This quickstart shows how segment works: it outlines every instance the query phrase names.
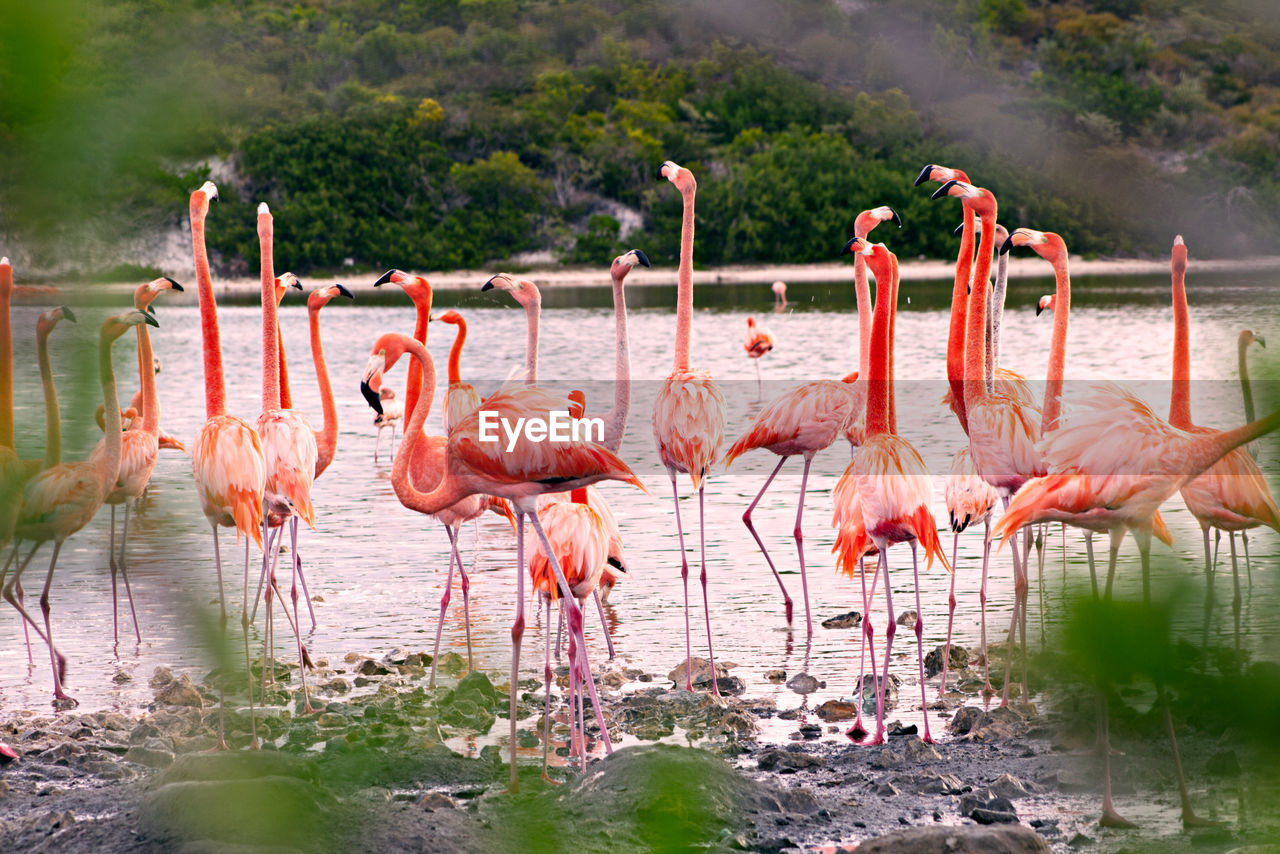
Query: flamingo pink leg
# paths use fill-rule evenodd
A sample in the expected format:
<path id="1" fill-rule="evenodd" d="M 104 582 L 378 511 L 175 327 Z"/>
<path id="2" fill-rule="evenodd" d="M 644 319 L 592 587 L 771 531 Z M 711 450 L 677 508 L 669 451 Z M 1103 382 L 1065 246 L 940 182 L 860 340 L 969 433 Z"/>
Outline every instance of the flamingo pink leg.
<path id="1" fill-rule="evenodd" d="M 474 665 L 470 627 L 469 598 L 469 590 L 470 584 L 468 574 L 463 564 L 461 556 L 456 547 L 457 530 L 455 530 L 455 553 L 459 571 L 461 592 L 463 597 L 464 613 L 464 630 L 468 653 L 467 660 L 469 671 L 474 669 Z"/>
<path id="2" fill-rule="evenodd" d="M 707 583 L 705 539 L 704 482 L 700 483 L 698 491 L 699 509 L 701 571 L 700 578 L 704 602 L 704 613 L 706 624 L 708 640 L 708 648 L 713 692 L 716 697 L 721 696 L 718 686 L 718 680 L 716 672 L 710 622 L 710 612 Z"/>
<path id="3" fill-rule="evenodd" d="M 793 600 L 787 591 L 783 582 L 762 539 L 752 523 L 751 514 L 778 473 L 787 460 L 787 457 L 781 457 L 774 469 L 764 483 L 756 496 L 742 516 L 742 520 L 758 545 L 784 597 L 785 611 L 785 618 L 788 625 L 792 624 L 793 610 Z"/>
<path id="4" fill-rule="evenodd" d="M 922 715 L 924 723 L 924 734 L 922 740 L 927 743 L 933 743 L 928 724 L 929 712 L 927 701 L 924 672 L 923 633 L 923 609 L 921 603 L 918 576 L 918 563 L 916 543 L 913 539 L 911 546 L 913 561 L 913 574 L 915 581 L 915 586 L 917 619 L 915 625 L 915 633 L 917 641 L 919 673 L 922 697 Z"/>
<path id="5" fill-rule="evenodd" d="M 23 625 L 29 661 L 29 666 L 34 666 L 31 646 L 29 638 L 28 625 L 35 629 L 41 640 L 47 640 L 39 626 L 25 609 L 24 593 L 20 581 L 21 574 L 34 556 L 39 547 L 38 543 L 28 554 L 26 558 L 18 561 L 14 576 L 3 589 L 3 597 L 13 605 L 23 618 Z M 14 563 L 17 558 L 20 544 L 15 542 L 13 552 L 5 566 L 5 572 L 0 572 L 0 581 L 4 578 L 10 563 Z"/>
<path id="6" fill-rule="evenodd" d="M 50 657 L 55 689 L 55 701 L 77 705 L 77 701 L 64 692 L 62 686 L 65 675 L 66 663 L 65 656 L 58 653 L 53 642 L 50 617 L 51 608 L 49 594 L 58 556 L 64 540 L 55 540 L 51 560 L 40 600 L 40 604 L 44 621 L 46 639 L 50 652 Z"/>
<path id="7" fill-rule="evenodd" d="M 608 658 L 611 662 L 615 657 L 615 651 L 599 592 L 598 587 L 593 589 L 593 596 L 597 609 L 601 624 L 601 629 L 606 641 L 608 652 Z"/>
<path id="8" fill-rule="evenodd" d="M 511 629 L 511 635 L 513 648 L 510 681 L 510 696 L 509 701 L 511 766 L 509 787 L 511 791 L 518 791 L 519 785 L 517 773 L 517 702 L 520 647 L 524 629 L 524 578 L 526 571 L 524 555 L 524 513 L 517 510 L 517 579 L 516 616 Z"/>
<path id="9" fill-rule="evenodd" d="M 259 744 L 256 728 L 256 711 L 254 706 L 253 689 L 249 643 L 249 632 L 250 622 L 248 610 L 249 568 L 250 550 L 250 538 L 245 537 L 245 553 L 243 579 L 243 587 L 245 599 L 242 603 L 242 617 L 241 621 L 244 637 L 244 647 L 251 726 L 251 749 L 259 749 Z M 265 522 L 266 512 L 264 507 L 263 516 Z"/>
<path id="10" fill-rule="evenodd" d="M 955 590 L 958 542 L 958 532 L 954 532 L 953 536 L 952 573 L 951 577 L 948 604 L 949 610 L 947 636 L 943 651 L 943 665 L 940 684 L 937 697 L 941 698 L 946 691 L 954 613 L 956 606 Z"/>
<path id="11" fill-rule="evenodd" d="M 680 515 L 678 490 L 675 469 L 668 469 L 672 485 L 681 561 L 681 574 L 683 589 L 684 611 L 684 618 L 686 629 L 686 690 L 692 691 L 691 634 L 689 618 L 688 597 L 688 578 L 689 570 Z"/>
<path id="12" fill-rule="evenodd" d="M 137 617 L 127 572 L 127 562 L 126 557 L 128 526 L 130 509 L 127 500 L 124 504 L 121 545 L 119 559 L 120 574 L 123 580 L 135 630 L 136 643 L 141 643 L 140 630 Z M 113 621 L 114 619 L 114 590 L 113 592 Z"/>
<path id="13" fill-rule="evenodd" d="M 451 594 L 455 563 L 458 553 L 456 547 L 456 535 L 453 528 L 445 525 L 451 544 L 448 573 L 446 583 L 440 602 L 440 609 L 433 652 L 432 665 L 429 680 L 429 688 L 434 688 L 442 631 Z"/>
<path id="14" fill-rule="evenodd" d="M 550 635 L 551 599 L 548 595 L 545 600 L 545 619 L 544 624 L 545 638 L 544 683 L 545 687 L 544 706 L 543 765 L 542 775 L 545 780 L 552 782 L 547 772 L 548 764 L 549 747 L 551 736 L 551 715 L 550 706 L 553 675 L 551 664 L 551 640 Z"/>
<path id="15" fill-rule="evenodd" d="M 803 594 L 806 614 L 807 636 L 812 638 L 813 632 L 807 584 L 807 578 L 803 547 L 802 520 L 807 483 L 812 459 L 812 455 L 805 455 L 795 526 L 793 533 L 798 552 Z"/>
<path id="16" fill-rule="evenodd" d="M 896 633 L 896 621 L 893 608 L 891 587 L 887 557 L 887 543 L 880 547 L 881 554 L 879 563 L 883 566 L 886 583 L 885 593 L 886 597 L 887 621 L 885 636 L 885 648 L 883 674 L 877 686 L 877 727 L 876 734 L 869 744 L 879 744 L 884 742 L 885 738 L 884 713 L 884 694 L 887 689 L 891 651 L 894 637 Z"/>
<path id="17" fill-rule="evenodd" d="M 987 587 L 991 543 L 990 538 L 990 521 L 988 520 L 985 527 L 982 570 L 979 597 L 981 616 L 981 655 L 983 660 L 985 685 L 982 691 L 984 698 L 988 699 L 994 695 L 995 691 L 990 682 L 990 666 L 987 642 L 986 617 Z"/>
<path id="18" fill-rule="evenodd" d="M 863 608 L 862 623 L 862 637 L 860 647 L 856 717 L 853 725 L 845 734 L 857 742 L 869 735 L 862 723 L 863 693 L 865 670 L 865 654 L 873 636 L 873 629 L 871 621 L 870 608 L 865 576 L 865 566 L 861 558 L 858 563 L 861 584 Z M 874 670 L 874 648 L 871 652 L 873 672 Z M 877 557 L 877 577 L 878 575 L 879 561 Z"/>

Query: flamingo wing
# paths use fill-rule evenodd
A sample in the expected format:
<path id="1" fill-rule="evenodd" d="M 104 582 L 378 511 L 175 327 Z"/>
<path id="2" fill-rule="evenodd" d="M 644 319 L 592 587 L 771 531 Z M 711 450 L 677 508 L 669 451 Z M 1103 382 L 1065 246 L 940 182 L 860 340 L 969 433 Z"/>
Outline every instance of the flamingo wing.
<path id="1" fill-rule="evenodd" d="M 689 473 L 695 490 L 699 488 L 703 475 L 717 460 L 724 437 L 725 399 L 709 372 L 695 370 L 675 371 L 667 379 L 655 399 L 652 417 L 652 424 L 660 459 L 669 469 Z"/>

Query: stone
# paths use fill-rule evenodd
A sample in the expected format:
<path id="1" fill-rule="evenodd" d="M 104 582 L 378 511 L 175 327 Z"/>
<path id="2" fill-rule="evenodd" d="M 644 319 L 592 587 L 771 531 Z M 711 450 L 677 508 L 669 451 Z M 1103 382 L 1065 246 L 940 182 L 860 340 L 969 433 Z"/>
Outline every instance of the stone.
<path id="1" fill-rule="evenodd" d="M 172 672 L 168 667 L 159 666 L 154 669 L 153 674 L 148 683 L 149 686 L 153 691 L 158 690 L 171 683 L 174 678 Z"/>
<path id="2" fill-rule="evenodd" d="M 1027 796 L 1029 791 L 1025 783 L 1021 780 L 1006 773 L 997 778 L 989 787 L 994 794 L 1011 800 Z"/>
<path id="3" fill-rule="evenodd" d="M 933 676 L 939 674 L 942 669 L 944 645 L 939 645 L 927 653 L 924 661 L 926 676 Z M 950 648 L 948 671 L 955 671 L 963 669 L 968 665 L 969 653 L 966 648 L 953 643 Z"/>
<path id="4" fill-rule="evenodd" d="M 855 702 L 842 700 L 828 700 L 817 707 L 815 713 L 821 720 L 830 721 L 850 720 L 856 716 L 857 706 Z"/>
<path id="5" fill-rule="evenodd" d="M 148 793 L 138 809 L 139 827 L 148 835 L 170 840 L 208 840 L 231 844 L 260 846 L 287 845 L 307 850 L 319 847 L 322 841 L 332 842 L 326 831 L 333 832 L 326 817 L 337 802 L 319 787 L 294 777 L 270 777 L 230 780 L 191 780 L 168 783 Z"/>
<path id="6" fill-rule="evenodd" d="M 355 671 L 364 676 L 384 676 L 389 674 L 389 669 L 381 664 L 371 659 L 366 659 L 359 664 Z"/>
<path id="7" fill-rule="evenodd" d="M 786 678 L 786 674 L 785 670 L 779 669 L 771 669 L 764 672 L 764 678 L 771 683 L 777 684 L 783 682 Z"/>
<path id="8" fill-rule="evenodd" d="M 899 629 L 906 630 L 913 630 L 919 619 L 918 611 L 913 610 L 907 610 L 898 615 L 896 622 Z"/>
<path id="9" fill-rule="evenodd" d="M 738 696 L 744 693 L 746 689 L 746 684 L 742 679 L 732 676 L 719 677 L 716 681 L 716 686 L 722 695 Z"/>
<path id="10" fill-rule="evenodd" d="M 774 771 L 781 773 L 792 773 L 801 770 L 826 766 L 826 761 L 820 757 L 810 754 L 786 750 L 772 749 L 763 752 L 757 757 L 758 766 L 761 770 Z"/>
<path id="11" fill-rule="evenodd" d="M 936 854 L 940 852 L 963 852 L 967 854 L 1049 854 L 1052 850 L 1046 841 L 1030 828 L 1014 825 L 994 825 L 990 826 L 922 826 L 895 831 L 861 842 L 857 847 L 858 854 Z"/>
<path id="12" fill-rule="evenodd" d="M 679 665 L 668 673 L 667 678 L 671 680 L 676 688 L 684 688 L 686 684 L 686 673 L 691 673 L 694 686 L 703 685 L 710 685 L 712 677 L 711 665 L 708 660 L 695 656 L 689 662 L 682 660 Z M 728 669 L 724 663 L 716 663 L 714 678 L 722 678 L 729 676 Z M 693 666 L 690 671 L 689 663 Z"/>
<path id="13" fill-rule="evenodd" d="M 135 763 L 154 768 L 162 768 L 167 767 L 175 761 L 175 755 L 172 751 L 144 746 L 135 745 L 125 753 L 124 759 Z"/>
<path id="14" fill-rule="evenodd" d="M 805 695 L 812 693 L 824 687 L 826 683 L 807 673 L 799 673 L 786 682 L 786 687 L 798 694 Z"/>
<path id="15" fill-rule="evenodd" d="M 439 809 L 454 809 L 456 805 L 452 799 L 440 792 L 429 792 L 418 801 L 418 805 L 428 812 L 432 812 Z"/>
<path id="16" fill-rule="evenodd" d="M 862 624 L 862 616 L 856 609 L 851 611 L 823 620 L 821 624 L 823 628 L 832 629 L 836 629 L 855 628 Z"/>
<path id="17" fill-rule="evenodd" d="M 161 705 L 203 708 L 203 699 L 197 688 L 192 684 L 190 679 L 186 674 L 182 674 L 176 679 L 172 679 L 157 690 L 155 694 L 155 701 Z"/>
<path id="18" fill-rule="evenodd" d="M 1013 813 L 982 808 L 976 808 L 971 812 L 970 817 L 979 824 L 987 825 L 996 824 L 1015 824 L 1019 822 L 1017 816 Z"/>

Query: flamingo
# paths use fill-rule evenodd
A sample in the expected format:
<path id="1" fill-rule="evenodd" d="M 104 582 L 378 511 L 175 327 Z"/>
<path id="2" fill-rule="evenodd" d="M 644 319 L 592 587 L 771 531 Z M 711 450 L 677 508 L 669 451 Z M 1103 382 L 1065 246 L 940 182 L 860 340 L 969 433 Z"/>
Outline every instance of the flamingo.
<path id="1" fill-rule="evenodd" d="M 674 368 L 659 390 L 653 405 L 652 425 L 659 456 L 669 475 L 675 507 L 680 552 L 686 634 L 686 690 L 692 690 L 692 657 L 688 607 L 688 564 L 679 509 L 679 494 L 676 481 L 677 472 L 688 473 L 699 500 L 701 575 L 713 693 L 719 697 L 711 636 L 705 548 L 704 487 L 706 474 L 718 457 L 724 436 L 724 397 L 709 371 L 691 368 L 691 333 L 693 302 L 692 261 L 696 181 L 691 171 L 667 160 L 660 168 L 660 175 L 673 183 L 684 199 L 678 275 L 677 323 Z"/>
<path id="2" fill-rule="evenodd" d="M 1265 349 L 1266 345 L 1264 337 L 1246 329 L 1242 330 L 1238 338 L 1238 367 L 1244 407 L 1247 422 L 1254 420 L 1254 405 L 1246 356 L 1249 345 L 1256 342 Z"/>
<path id="3" fill-rule="evenodd" d="M 787 303 L 786 294 L 787 286 L 784 281 L 779 280 L 771 283 L 771 290 L 774 295 L 774 312 L 780 312 L 786 309 Z"/>
<path id="4" fill-rule="evenodd" d="M 48 645 L 53 673 L 55 708 L 73 707 L 78 703 L 62 689 L 66 666 L 65 656 L 58 652 L 52 639 L 49 592 L 58 557 L 64 542 L 91 520 L 116 482 L 120 465 L 123 432 L 111 354 L 113 342 L 139 323 L 158 324 L 148 312 L 134 310 L 106 318 L 99 333 L 99 373 L 106 415 L 105 452 L 84 462 L 64 463 L 45 469 L 26 483 L 22 496 L 22 506 L 14 530 L 15 539 L 33 541 L 34 547 L 17 566 L 13 575 L 4 586 L 3 594 Z M 42 544 L 51 540 L 55 543 L 40 602 L 44 620 L 43 632 L 13 593 L 23 572 Z"/>
<path id="5" fill-rule="evenodd" d="M 141 642 L 140 631 L 127 573 L 126 553 L 130 502 L 139 498 L 149 482 L 157 462 L 159 447 L 159 406 L 150 336 L 145 323 L 137 326 L 139 372 L 142 398 L 141 420 L 124 432 L 118 479 L 104 500 L 111 506 L 109 561 L 112 585 L 114 643 L 118 646 L 117 573 L 123 578 L 137 642 Z M 134 289 L 134 309 L 148 312 L 150 304 L 165 290 L 183 292 L 182 286 L 169 277 L 161 277 Z M 119 503 L 124 505 L 119 554 L 118 560 L 115 548 L 115 525 L 116 507 Z M 106 436 L 95 447 L 91 458 L 106 452 Z"/>
<path id="6" fill-rule="evenodd" d="M 964 365 L 960 390 L 964 398 L 962 424 L 966 425 L 972 462 L 979 475 L 996 489 L 1006 507 L 1010 496 L 1029 478 L 1045 473 L 1045 465 L 1035 444 L 1041 434 L 1041 414 L 1036 409 L 1002 393 L 1000 389 L 988 390 L 986 383 L 986 336 L 989 280 L 996 230 L 997 201 L 991 191 L 957 180 L 949 180 L 933 194 L 934 199 L 952 195 L 961 198 L 967 224 L 972 216 L 980 217 L 982 226 L 964 324 Z M 1015 605 L 1009 631 L 1009 657 L 1005 672 L 1011 667 L 1014 640 L 1027 588 L 1025 568 L 1016 548 L 1012 550 L 1015 584 Z M 985 603 L 988 562 L 985 558 L 979 597 L 983 604 L 982 653 L 986 661 Z M 949 359 L 953 356 L 956 338 L 953 326 L 948 353 Z M 985 663 L 986 681 L 984 692 L 990 694 L 989 661 Z M 961 296 L 961 275 L 958 270 L 954 295 Z M 1007 703 L 1008 683 L 1006 679 L 1001 703 Z M 949 369 L 954 397 L 957 385 Z"/>
<path id="7" fill-rule="evenodd" d="M 1242 602 L 1234 535 L 1262 525 L 1280 531 L 1280 513 L 1265 478 L 1256 461 L 1246 448 L 1239 448 L 1227 454 L 1204 473 L 1181 486 L 1182 498 L 1202 529 L 1205 558 L 1206 582 L 1211 585 L 1215 562 L 1210 560 L 1209 531 L 1214 528 L 1218 538 L 1223 530 L 1228 532 L 1231 551 L 1234 589 L 1233 610 L 1238 618 Z M 1190 325 L 1185 284 L 1187 247 L 1179 234 L 1172 247 L 1172 281 L 1175 328 L 1173 366 L 1169 421 L 1172 426 L 1191 433 L 1205 433 L 1208 428 L 1197 427 L 1190 418 Z M 1242 365 L 1244 349 L 1238 349 Z M 1247 378 L 1247 367 L 1241 375 Z"/>
<path id="8" fill-rule="evenodd" d="M 393 467 L 392 484 L 403 505 L 420 512 L 432 515 L 472 494 L 495 495 L 512 501 L 517 517 L 517 567 L 516 616 L 512 629 L 513 654 L 510 682 L 511 790 L 517 789 L 516 738 L 519 656 L 524 627 L 524 518 L 527 514 L 551 562 L 561 595 L 565 597 L 570 632 L 576 635 L 578 660 L 572 663 L 588 686 L 596 718 L 607 752 L 613 750 L 591 675 L 582 630 L 582 616 L 543 529 L 536 510 L 536 497 L 542 493 L 582 487 L 609 478 L 645 487 L 618 457 L 600 445 L 581 441 L 565 443 L 536 443 L 522 433 L 513 451 L 507 454 L 499 443 L 481 440 L 478 409 L 453 428 L 446 439 L 431 441 L 427 458 L 434 487 L 425 491 L 415 485 L 409 469 L 417 447 L 428 442 L 422 430 L 430 408 L 436 381 L 434 362 L 423 345 L 408 336 L 389 332 L 378 339 L 373 348 L 373 358 L 385 373 L 407 352 L 420 364 L 424 378 L 424 393 L 419 397 Z M 564 406 L 562 400 L 540 389 L 507 386 L 482 401 L 481 409 L 512 425 L 522 418 L 548 421 L 551 412 Z"/>
<path id="9" fill-rule="evenodd" d="M 316 479 L 329 467 L 335 456 L 339 428 L 338 415 L 321 339 L 319 319 L 320 311 L 334 298 L 341 296 L 354 301 L 354 294 L 342 284 L 336 283 L 334 285 L 315 289 L 308 296 L 307 303 L 311 352 L 319 390 L 322 409 L 322 429 L 315 433 L 318 452 L 315 471 Z"/>
<path id="10" fill-rule="evenodd" d="M 391 427 L 394 457 L 395 421 L 401 421 L 404 413 L 411 414 L 422 384 L 420 369 L 415 361 L 410 361 L 404 402 L 397 401 L 394 391 L 389 389 L 386 398 L 382 397 L 381 372 L 375 372 L 369 380 L 370 389 L 379 395 L 379 405 L 375 407 L 370 399 L 369 404 L 378 414 L 374 422 L 378 430 L 378 438 L 375 444 L 375 465 L 383 427 Z M 409 296 L 415 307 L 415 325 L 412 337 L 426 345 L 432 302 L 432 290 L 426 278 L 409 274 L 397 269 L 392 269 L 383 274 L 374 284 L 375 289 L 387 283 L 396 284 Z M 383 399 L 392 401 L 385 410 L 381 409 Z M 402 422 L 401 431 L 403 437 L 404 426 Z"/>
<path id="11" fill-rule="evenodd" d="M 610 534 L 603 517 L 590 506 L 586 487 L 573 490 L 570 500 L 543 501 L 548 496 L 540 496 L 538 512 L 542 519 L 550 554 L 554 555 L 563 572 L 571 593 L 580 608 L 585 608 L 586 598 L 595 591 L 604 574 Z M 543 777 L 547 779 L 547 762 L 550 739 L 550 698 L 552 673 L 550 663 L 550 627 L 552 602 L 559 599 L 559 590 L 548 552 L 537 540 L 531 554 L 529 569 L 534 589 L 545 596 L 546 617 L 544 621 L 546 655 L 544 666 L 545 693 L 544 708 Z M 571 734 L 575 717 L 585 720 L 578 671 L 575 667 L 570 674 L 569 712 Z M 571 661 L 575 656 L 575 638 L 571 633 L 569 654 Z M 585 740 L 580 747 L 585 758 Z"/>
<path id="12" fill-rule="evenodd" d="M 1036 311 L 1036 316 L 1039 317 L 1043 311 L 1048 311 L 1053 312 L 1055 304 L 1055 294 L 1047 294 L 1040 297 L 1037 304 Z"/>
<path id="13" fill-rule="evenodd" d="M 280 529 L 275 548 L 263 550 L 264 571 L 270 571 L 270 588 L 267 593 L 267 655 L 263 666 L 273 670 L 270 593 L 273 588 L 279 596 L 275 578 L 275 567 L 286 521 L 289 525 L 295 577 L 297 566 L 297 532 L 299 518 L 315 531 L 315 515 L 311 494 L 319 454 L 315 431 L 306 416 L 298 410 L 282 406 L 276 283 L 273 265 L 273 218 L 265 201 L 258 206 L 257 225 L 261 253 L 262 355 L 262 411 L 255 424 L 262 445 L 266 475 L 264 488 L 263 539 L 269 548 L 271 542 L 269 530 L 273 517 L 279 519 Z M 316 711 L 310 704 L 305 676 L 309 658 L 302 644 L 297 618 L 295 581 L 293 627 L 299 655 L 304 714 Z"/>
<path id="14" fill-rule="evenodd" d="M 214 182 L 205 182 L 190 198 L 189 210 L 200 308 L 206 407 L 206 418 L 191 445 L 191 459 L 197 494 L 213 533 L 215 562 L 218 580 L 221 619 L 225 636 L 226 610 L 217 528 L 234 527 L 238 538 L 245 535 L 244 593 L 241 620 L 243 626 L 252 734 L 251 746 L 258 747 L 253 707 L 253 680 L 249 665 L 248 630 L 248 572 L 250 544 L 263 548 L 262 527 L 266 470 L 261 441 L 255 429 L 246 420 L 226 413 L 226 398 L 216 303 L 211 282 L 205 239 L 205 223 L 210 201 L 218 197 Z M 223 708 L 224 686 L 219 680 L 219 748 L 226 749 Z"/>
<path id="15" fill-rule="evenodd" d="M 884 742 L 884 696 L 893 638 L 896 632 L 887 556 L 888 547 L 896 543 L 911 542 L 918 617 L 915 628 L 923 705 L 927 703 L 925 695 L 922 637 L 923 631 L 918 576 L 917 542 L 924 548 L 928 567 L 935 557 L 951 572 L 929 508 L 933 484 L 922 459 L 911 444 L 891 430 L 890 403 L 893 397 L 892 350 L 898 281 L 896 256 L 882 244 L 871 245 L 865 238 L 855 237 L 846 246 L 846 250 L 863 254 L 878 284 L 869 375 L 865 440 L 857 449 L 841 480 L 848 490 L 851 481 L 858 494 L 860 519 L 840 529 L 836 543 L 840 551 L 839 566 L 848 576 L 861 567 L 861 560 L 873 543 L 879 553 L 879 567 L 883 567 L 888 616 L 883 674 L 877 685 L 877 729 L 869 744 Z M 923 741 L 932 743 L 926 707 Z"/>
<path id="16" fill-rule="evenodd" d="M 776 339 L 772 332 L 763 326 L 757 325 L 754 316 L 747 316 L 747 330 L 744 341 L 744 349 L 748 357 L 753 360 L 757 372 L 758 397 L 762 397 L 762 390 L 759 359 L 770 352 L 775 345 Z"/>
<path id="17" fill-rule="evenodd" d="M 956 567 L 959 534 L 970 526 L 982 522 L 984 526 L 984 564 L 989 556 L 989 538 L 992 513 L 1000 498 L 995 489 L 979 476 L 973 465 L 968 446 L 959 449 L 954 456 L 944 483 L 944 495 L 953 537 L 952 567 Z M 956 575 L 953 570 L 948 601 L 948 623 L 947 640 L 944 646 L 942 674 L 939 689 L 939 698 L 946 690 L 954 612 L 956 607 L 955 588 Z M 985 624 L 985 596 L 981 604 Z"/>

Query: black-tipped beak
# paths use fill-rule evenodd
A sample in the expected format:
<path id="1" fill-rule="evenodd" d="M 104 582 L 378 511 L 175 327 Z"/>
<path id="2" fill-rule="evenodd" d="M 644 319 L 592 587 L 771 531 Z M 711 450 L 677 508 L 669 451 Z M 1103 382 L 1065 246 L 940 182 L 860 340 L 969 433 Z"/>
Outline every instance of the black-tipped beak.
<path id="1" fill-rule="evenodd" d="M 374 287 L 378 287 L 386 283 L 390 282 L 392 277 L 397 271 L 393 269 L 387 271 L 374 283 Z"/>
<path id="2" fill-rule="evenodd" d="M 151 326 L 159 328 L 157 327 L 159 326 L 158 322 L 152 313 L 148 312 L 144 312 L 144 319 L 145 323 Z"/>
<path id="3" fill-rule="evenodd" d="M 294 277 L 293 283 L 290 287 L 300 290 L 303 290 L 303 286 L 301 282 Z"/>
<path id="4" fill-rule="evenodd" d="M 60 306 L 64 319 L 68 320 L 74 323 L 77 322 L 77 319 L 69 306 Z M 1262 341 L 1260 338 L 1256 340 Z"/>
<path id="5" fill-rule="evenodd" d="M 929 164 L 924 167 L 915 180 L 913 186 L 918 186 L 931 179 L 929 177 L 934 168 L 934 164 Z"/>
<path id="6" fill-rule="evenodd" d="M 964 224 L 962 223 L 956 227 L 953 231 L 953 236 L 957 236 L 961 234 L 964 228 Z"/>
<path id="7" fill-rule="evenodd" d="M 633 249 L 632 251 L 636 256 L 639 263 L 647 268 L 651 267 L 651 263 L 644 252 L 638 249 Z"/>
<path id="8" fill-rule="evenodd" d="M 630 576 L 629 569 L 615 557 L 611 556 L 607 558 L 607 563 L 616 570 L 617 570 L 618 574 Z"/>
<path id="9" fill-rule="evenodd" d="M 496 276 L 488 280 L 481 286 L 481 292 L 490 290 L 494 288 L 493 280 Z"/>
<path id="10" fill-rule="evenodd" d="M 860 239 L 856 237 L 849 240 L 844 246 L 840 254 L 843 255 L 852 253 L 854 251 L 853 247 Z"/>
<path id="11" fill-rule="evenodd" d="M 355 299 L 354 294 L 348 289 L 343 285 L 339 283 L 335 283 L 335 286 L 338 290 L 341 295 L 353 300 Z"/>
<path id="12" fill-rule="evenodd" d="M 171 278 L 166 276 L 165 279 L 170 283 L 171 289 L 179 292 L 183 292 L 184 288 L 175 280 Z"/>
<path id="13" fill-rule="evenodd" d="M 1259 336 L 1255 336 L 1255 340 L 1259 343 L 1259 345 L 1265 349 L 1266 345 L 1265 337 Z"/>
<path id="14" fill-rule="evenodd" d="M 999 249 L 999 254 L 1004 255 L 1008 253 L 1013 246 L 1013 238 L 1011 234 L 1003 243 Z"/>
<path id="15" fill-rule="evenodd" d="M 890 220 L 896 224 L 900 229 L 902 226 L 902 220 L 899 214 L 894 209 L 890 208 L 891 212 L 891 216 Z"/>
<path id="16" fill-rule="evenodd" d="M 1036 318 L 1042 314 L 1045 309 L 1042 305 L 1037 304 L 1035 311 Z"/>
<path id="17" fill-rule="evenodd" d="M 380 416 L 384 414 L 379 394 L 373 391 L 366 380 L 362 380 L 360 384 L 360 390 L 362 395 L 374 411 Z"/>
<path id="18" fill-rule="evenodd" d="M 950 188 L 959 183 L 957 180 L 950 180 L 939 187 L 931 196 L 931 200 L 935 200 L 949 195 Z"/>

